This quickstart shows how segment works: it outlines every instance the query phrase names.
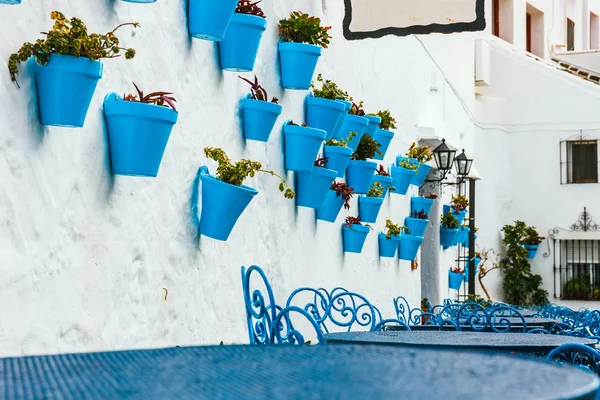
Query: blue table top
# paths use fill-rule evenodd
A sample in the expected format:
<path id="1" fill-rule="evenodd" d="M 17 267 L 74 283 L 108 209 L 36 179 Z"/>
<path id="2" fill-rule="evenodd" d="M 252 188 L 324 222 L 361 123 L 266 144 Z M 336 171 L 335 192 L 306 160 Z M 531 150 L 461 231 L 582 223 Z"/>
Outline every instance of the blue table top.
<path id="1" fill-rule="evenodd" d="M 475 348 L 527 353 L 545 354 L 565 343 L 577 343 L 592 346 L 597 342 L 592 339 L 558 335 L 515 333 L 467 332 L 445 331 L 388 331 L 386 332 L 360 332 L 334 333 L 325 335 L 325 341 L 330 342 L 357 343 L 373 343 L 412 346 L 433 346 L 459 348 Z"/>
<path id="2" fill-rule="evenodd" d="M 599 381 L 594 375 L 569 366 L 560 367 L 537 360 L 509 357 L 499 353 L 349 344 L 344 345 L 296 346 L 213 346 L 12 358 L 0 359 L 0 398 L 5 399 L 161 399 L 299 399 L 382 398 L 463 400 L 468 399 L 592 399 L 598 389 Z"/>

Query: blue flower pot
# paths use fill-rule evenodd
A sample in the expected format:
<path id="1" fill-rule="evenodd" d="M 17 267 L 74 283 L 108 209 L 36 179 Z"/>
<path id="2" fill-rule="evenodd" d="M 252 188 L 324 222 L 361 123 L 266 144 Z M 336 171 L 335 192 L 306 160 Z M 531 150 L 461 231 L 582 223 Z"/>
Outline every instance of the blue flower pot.
<path id="1" fill-rule="evenodd" d="M 48 64 L 41 66 L 33 58 L 29 59 L 34 65 L 34 72 L 38 96 L 41 124 L 46 125 L 68 127 L 83 127 L 89 106 L 95 91 L 98 80 L 102 77 L 103 66 L 101 62 L 82 57 L 78 58 L 66 55 L 51 54 Z"/>
<path id="2" fill-rule="evenodd" d="M 231 20 L 224 37 L 218 44 L 219 54 L 221 69 L 229 71 L 244 72 L 253 71 L 262 36 L 267 26 L 266 18 L 248 14 L 234 13 Z"/>
<path id="3" fill-rule="evenodd" d="M 449 288 L 452 289 L 456 290 L 460 290 L 460 288 L 464 279 L 464 273 L 456 273 L 449 270 L 448 276 L 449 284 Z"/>
<path id="4" fill-rule="evenodd" d="M 368 124 L 368 120 L 367 118 L 351 114 L 347 114 L 345 118 L 339 134 L 338 138 L 346 139 L 352 131 L 356 133 L 356 136 L 348 143 L 348 147 L 355 151 L 361 139 Z"/>
<path id="5" fill-rule="evenodd" d="M 329 222 L 335 222 L 344 203 L 342 196 L 338 196 L 335 190 L 329 190 L 322 204 L 317 210 L 317 219 Z"/>
<path id="6" fill-rule="evenodd" d="M 310 88 L 315 69 L 322 50 L 320 46 L 305 43 L 283 42 L 279 42 L 278 48 L 281 71 L 282 86 L 287 89 L 300 90 L 306 90 Z"/>
<path id="7" fill-rule="evenodd" d="M 399 259 L 409 261 L 413 261 L 416 257 L 421 244 L 425 238 L 421 237 L 407 234 L 402 234 L 399 247 Z"/>
<path id="8" fill-rule="evenodd" d="M 340 133 L 346 117 L 348 116 L 348 112 L 349 112 L 352 106 L 352 102 L 340 99 L 338 99 L 334 101 L 344 104 L 345 108 L 341 118 L 340 119 L 334 129 L 331 138 L 335 138 L 339 139 L 341 136 L 343 139 L 347 139 L 347 137 L 342 137 L 341 133 Z M 352 139 L 355 140 L 355 138 Z"/>
<path id="9" fill-rule="evenodd" d="M 200 234 L 217 240 L 226 241 L 241 214 L 246 208 L 250 202 L 259 192 L 255 189 L 244 185 L 240 186 L 232 185 L 221 181 L 210 175 L 207 167 L 203 166 L 200 170 L 200 178 L 202 182 L 202 208 L 200 220 Z"/>
<path id="10" fill-rule="evenodd" d="M 156 0 L 123 0 L 121 1 L 136 3 L 141 3 L 145 4 L 152 3 L 156 2 Z M 3 0 L 0 0 L 0 4 L 2 1 Z"/>
<path id="11" fill-rule="evenodd" d="M 0 0 L 0 4 L 12 5 L 16 5 L 21 3 L 21 0 Z"/>
<path id="12" fill-rule="evenodd" d="M 393 179 L 393 185 L 395 188 L 392 193 L 404 195 L 406 194 L 410 185 L 411 180 L 417 172 L 410 169 L 390 165 L 391 174 Z"/>
<path id="13" fill-rule="evenodd" d="M 468 249 L 469 247 L 469 242 L 467 239 L 464 244 L 464 247 Z M 476 235 L 474 235 L 474 239 L 476 240 L 478 236 Z"/>
<path id="14" fill-rule="evenodd" d="M 449 211 L 451 211 L 456 219 L 458 220 L 459 224 L 462 224 L 467 213 L 467 210 L 457 211 L 453 210 L 450 205 L 443 205 L 443 213 L 445 214 Z"/>
<path id="15" fill-rule="evenodd" d="M 452 229 L 448 228 L 440 227 L 440 242 L 443 247 L 447 248 L 452 246 L 456 236 L 459 234 L 459 229 Z"/>
<path id="16" fill-rule="evenodd" d="M 378 128 L 378 127 L 381 122 L 381 118 L 377 116 L 371 115 L 364 115 L 366 116 L 364 117 L 368 119 L 368 125 L 366 128 L 364 133 L 366 133 L 370 135 L 370 136 L 374 138 L 375 137 L 375 133 Z"/>
<path id="17" fill-rule="evenodd" d="M 416 236 L 423 237 L 429 222 L 429 220 L 409 217 L 406 217 L 404 225 L 408 228 L 412 235 Z"/>
<path id="18" fill-rule="evenodd" d="M 398 155 L 396 158 L 396 166 L 400 166 L 401 162 L 401 161 L 406 160 L 412 165 L 419 167 L 421 164 L 418 160 L 413 158 L 409 158 L 405 156 Z"/>
<path id="19" fill-rule="evenodd" d="M 470 228 L 465 226 L 461 226 L 459 229 L 459 233 L 457 236 L 457 241 L 456 245 L 460 243 L 460 244 L 464 246 L 464 243 L 469 240 L 468 239 Z"/>
<path id="20" fill-rule="evenodd" d="M 287 122 L 283 127 L 285 139 L 285 164 L 287 170 L 296 171 L 311 171 L 318 155 L 323 141 L 326 135 L 325 131 L 308 127 L 304 127 L 297 125 L 289 125 Z"/>
<path id="21" fill-rule="evenodd" d="M 343 103 L 333 100 L 315 97 L 310 93 L 306 98 L 306 121 L 308 126 L 326 131 L 327 133 L 326 140 L 331 139 L 337 124 L 344 118 L 345 106 Z"/>
<path id="22" fill-rule="evenodd" d="M 528 252 L 528 258 L 532 259 L 533 258 L 534 258 L 537 252 L 539 245 L 535 245 L 525 244 L 524 247 Z"/>
<path id="23" fill-rule="evenodd" d="M 124 100 L 115 93 L 110 93 L 104 99 L 104 112 L 106 120 L 109 143 L 109 148 L 112 170 L 114 174 L 123 175 L 157 177 L 162 158 L 172 129 L 178 118 L 178 113 L 170 108 L 156 105 Z"/>
<path id="24" fill-rule="evenodd" d="M 423 211 L 425 214 L 429 215 L 434 202 L 434 199 L 429 199 L 421 197 L 411 197 L 411 213 L 415 212 L 419 212 Z"/>
<path id="25" fill-rule="evenodd" d="M 337 177 L 344 177 L 348 163 L 352 154 L 352 149 L 347 147 L 333 146 L 324 146 L 323 154 L 327 159 L 327 168 L 337 171 Z"/>
<path id="26" fill-rule="evenodd" d="M 469 268 L 468 266 L 465 268 L 464 281 L 467 283 L 469 283 Z M 476 277 L 478 273 L 478 269 L 476 267 L 475 271 L 475 275 Z"/>
<path id="27" fill-rule="evenodd" d="M 391 258 L 395 257 L 396 252 L 399 248 L 400 236 L 398 235 L 392 235 L 391 239 L 387 239 L 386 235 L 383 233 L 378 233 L 379 249 L 379 253 L 380 257 L 387 257 Z"/>
<path id="28" fill-rule="evenodd" d="M 476 269 L 481 261 L 481 258 L 479 257 L 474 257 L 474 265 Z M 476 270 L 477 272 L 477 269 Z"/>
<path id="29" fill-rule="evenodd" d="M 354 193 L 359 194 L 366 194 L 370 188 L 373 176 L 377 167 L 377 163 L 369 161 L 355 160 L 350 160 L 346 172 L 346 180 L 348 185 L 354 189 Z"/>
<path id="30" fill-rule="evenodd" d="M 219 41 L 223 40 L 239 0 L 221 0 L 217 1 L 211 0 L 189 0 L 188 11 L 188 26 L 189 34 L 195 38 L 212 41 Z"/>
<path id="31" fill-rule="evenodd" d="M 418 169 L 417 173 L 413 178 L 411 182 L 412 185 L 417 186 L 421 186 L 424 182 L 432 167 L 426 164 L 421 164 Z"/>
<path id="32" fill-rule="evenodd" d="M 388 149 L 394 136 L 394 132 L 386 130 L 381 129 L 377 129 L 373 138 L 376 142 L 380 143 L 381 145 L 379 149 L 382 154 L 383 155 L 375 154 L 374 159 L 379 160 L 383 160 Z"/>
<path id="33" fill-rule="evenodd" d="M 310 172 L 298 172 L 297 177 L 296 200 L 297 206 L 318 209 L 322 204 L 326 196 L 329 191 L 330 187 L 336 176 L 337 172 L 334 170 L 318 167 L 314 167 Z"/>
<path id="34" fill-rule="evenodd" d="M 375 174 L 372 179 L 370 186 L 372 186 L 374 182 L 379 182 L 381 185 L 383 189 L 382 195 L 379 197 L 384 198 L 387 194 L 390 186 L 392 186 L 393 180 L 391 176 L 386 176 Z"/>
<path id="35" fill-rule="evenodd" d="M 371 223 L 375 223 L 380 210 L 384 199 L 380 197 L 375 197 L 359 196 L 358 200 L 359 210 L 359 217 L 362 222 Z"/>
<path id="36" fill-rule="evenodd" d="M 282 111 L 282 106 L 270 102 L 251 99 L 249 94 L 242 102 L 241 109 L 244 136 L 246 140 L 251 140 L 267 142 L 278 118 Z"/>
<path id="37" fill-rule="evenodd" d="M 356 253 L 361 253 L 363 246 L 370 229 L 369 227 L 362 225 L 353 224 L 351 228 L 347 225 L 343 223 L 343 247 L 345 252 Z"/>

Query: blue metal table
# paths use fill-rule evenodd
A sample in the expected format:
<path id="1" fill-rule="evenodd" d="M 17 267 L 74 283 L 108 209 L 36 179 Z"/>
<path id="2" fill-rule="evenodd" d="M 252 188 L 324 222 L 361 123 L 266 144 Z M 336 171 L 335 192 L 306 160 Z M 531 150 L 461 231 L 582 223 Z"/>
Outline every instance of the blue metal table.
<path id="1" fill-rule="evenodd" d="M 348 344 L 344 345 L 294 346 L 213 346 L 12 358 L 0 359 L 0 399 L 161 399 L 346 399 L 382 398 L 462 400 L 469 399 L 593 399 L 600 383 L 595 375 L 567 366 L 558 366 L 535 360 L 510 357 L 497 353 Z"/>
<path id="2" fill-rule="evenodd" d="M 385 332 L 360 332 L 334 333 L 325 335 L 325 341 L 333 343 L 371 343 L 410 346 L 432 346 L 453 348 L 458 349 L 462 348 L 481 349 L 525 353 L 546 354 L 565 343 L 577 343 L 592 346 L 597 342 L 592 339 L 557 335 L 514 333 L 506 333 L 439 331 L 389 331 Z"/>

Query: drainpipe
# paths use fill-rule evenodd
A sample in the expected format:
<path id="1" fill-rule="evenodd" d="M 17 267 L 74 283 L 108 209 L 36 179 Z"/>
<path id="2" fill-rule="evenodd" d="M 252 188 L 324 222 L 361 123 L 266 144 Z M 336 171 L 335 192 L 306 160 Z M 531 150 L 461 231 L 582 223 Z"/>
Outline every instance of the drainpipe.
<path id="1" fill-rule="evenodd" d="M 475 251 L 475 225 L 475 186 L 476 180 L 469 178 L 469 228 L 470 228 L 468 240 L 469 240 L 468 259 L 469 273 L 468 294 L 475 294 L 475 267 L 474 263 Z"/>

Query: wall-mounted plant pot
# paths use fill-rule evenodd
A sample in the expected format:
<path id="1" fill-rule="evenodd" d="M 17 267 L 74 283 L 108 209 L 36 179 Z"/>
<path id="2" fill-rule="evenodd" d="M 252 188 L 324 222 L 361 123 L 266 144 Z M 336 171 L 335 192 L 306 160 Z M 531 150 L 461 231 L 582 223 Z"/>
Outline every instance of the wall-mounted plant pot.
<path id="1" fill-rule="evenodd" d="M 367 236 L 371 228 L 367 226 L 354 224 L 350 228 L 347 224 L 343 224 L 343 244 L 345 252 L 356 253 L 361 253 Z"/>
<path id="2" fill-rule="evenodd" d="M 425 214 L 429 215 L 434 202 L 434 199 L 430 199 L 421 197 L 411 197 L 411 213 L 415 212 L 419 212 L 423 211 Z"/>
<path id="3" fill-rule="evenodd" d="M 525 244 L 524 247 L 528 252 L 528 258 L 533 259 L 535 256 L 537 252 L 539 245 L 535 245 Z"/>
<path id="4" fill-rule="evenodd" d="M 411 182 L 412 185 L 417 186 L 421 186 L 424 182 L 432 167 L 426 164 L 421 164 L 418 169 L 417 173 L 413 178 Z"/>
<path id="5" fill-rule="evenodd" d="M 457 236 L 455 246 L 459 244 L 464 245 L 464 242 L 468 240 L 469 232 L 470 232 L 470 228 L 465 226 L 461 226 L 459 229 L 459 233 Z"/>
<path id="6" fill-rule="evenodd" d="M 21 3 L 21 0 L 0 0 L 0 4 L 12 5 L 16 5 Z"/>
<path id="7" fill-rule="evenodd" d="M 354 188 L 354 193 L 359 194 L 366 194 L 370 188 L 374 173 L 377 167 L 377 163 L 369 161 L 355 160 L 350 160 L 346 172 L 346 179 L 348 186 Z"/>
<path id="8" fill-rule="evenodd" d="M 365 130 L 368 125 L 368 119 L 364 117 L 351 114 L 348 114 L 344 119 L 338 138 L 345 139 L 348 137 L 351 132 L 355 132 L 356 136 L 352 138 L 352 140 L 348 142 L 348 147 L 355 151 L 358 144 L 363 135 Z"/>
<path id="9" fill-rule="evenodd" d="M 386 176 L 375 174 L 372 179 L 371 186 L 372 186 L 374 182 L 379 182 L 381 185 L 383 189 L 382 195 L 379 197 L 385 198 L 389 190 L 389 187 L 392 186 L 393 180 L 391 176 Z"/>
<path id="10" fill-rule="evenodd" d="M 218 44 L 220 63 L 221 69 L 229 71 L 242 72 L 248 72 L 254 69 L 255 62 L 263 33 L 266 30 L 267 24 L 266 18 L 248 14 L 234 13 L 231 20 L 224 37 Z"/>
<path id="11" fill-rule="evenodd" d="M 424 239 L 423 237 L 415 236 L 414 235 L 402 234 L 399 246 L 399 259 L 409 261 L 414 261 L 418 253 L 419 248 Z"/>
<path id="12" fill-rule="evenodd" d="M 459 224 L 462 224 L 467 213 L 467 210 L 456 211 L 452 209 L 450 205 L 443 205 L 443 213 L 445 214 L 449 211 L 451 211 L 456 219 L 458 220 Z"/>
<path id="13" fill-rule="evenodd" d="M 49 62 L 45 65 L 38 65 L 34 58 L 29 59 L 33 64 L 38 97 L 41 124 L 46 125 L 68 127 L 83 127 L 89 106 L 95 91 L 98 80 L 102 77 L 103 66 L 101 62 L 82 57 L 78 58 L 74 56 L 51 54 Z"/>
<path id="14" fill-rule="evenodd" d="M 332 183 L 337 175 L 337 171 L 319 167 L 314 167 L 310 172 L 298 172 L 297 177 L 296 200 L 297 206 L 318 209 L 322 204 L 327 194 Z"/>
<path id="15" fill-rule="evenodd" d="M 361 221 L 368 223 L 375 223 L 380 210 L 384 199 L 381 197 L 375 197 L 359 196 L 358 200 L 359 210 L 359 217 Z"/>
<path id="16" fill-rule="evenodd" d="M 122 1 L 134 3 L 138 3 L 147 4 L 156 2 L 156 0 L 122 0 Z M 3 0 L 0 0 L 0 4 L 1 2 Z"/>
<path id="17" fill-rule="evenodd" d="M 464 247 L 468 249 L 469 247 L 469 243 L 468 238 L 464 243 Z M 474 240 L 475 240 L 479 237 L 476 235 L 474 235 Z"/>
<path id="18" fill-rule="evenodd" d="M 345 108 L 342 117 L 341 117 L 333 131 L 332 138 L 337 138 L 339 139 L 341 135 L 340 133 L 346 117 L 348 116 L 348 112 L 349 112 L 352 106 L 352 102 L 340 99 L 338 99 L 335 101 L 344 104 Z"/>
<path id="19" fill-rule="evenodd" d="M 338 196 L 335 190 L 329 190 L 322 204 L 317 210 L 317 219 L 329 222 L 335 222 L 344 203 L 343 196 Z"/>
<path id="20" fill-rule="evenodd" d="M 464 281 L 467 283 L 469 283 L 469 268 L 468 266 L 465 268 Z M 476 277 L 478 273 L 478 269 L 476 267 L 475 271 L 475 275 Z"/>
<path id="21" fill-rule="evenodd" d="M 412 235 L 416 236 L 423 237 L 429 222 L 429 220 L 409 217 L 405 217 L 405 226 L 408 228 Z"/>
<path id="22" fill-rule="evenodd" d="M 344 104 L 334 100 L 327 99 L 316 97 L 309 93 L 306 98 L 306 119 L 308 126 L 323 130 L 327 132 L 326 140 L 328 140 L 332 138 L 335 129 L 339 122 L 344 118 L 345 108 Z"/>
<path id="23" fill-rule="evenodd" d="M 459 290 L 461 286 L 464 279 L 464 273 L 456 273 L 449 270 L 448 276 L 449 286 L 450 289 Z"/>
<path id="24" fill-rule="evenodd" d="M 323 154 L 326 159 L 327 157 L 327 167 L 336 171 L 337 173 L 337 177 L 344 177 L 348 163 L 352 154 L 352 149 L 347 147 L 333 146 L 323 146 Z"/>
<path id="25" fill-rule="evenodd" d="M 391 258 L 395 257 L 396 252 L 399 248 L 400 236 L 398 235 L 393 235 L 389 240 L 384 233 L 378 233 L 379 249 L 379 253 L 380 257 L 386 257 Z"/>
<path id="26" fill-rule="evenodd" d="M 282 111 L 281 105 L 265 101 L 251 99 L 249 94 L 242 100 L 241 111 L 244 136 L 246 140 L 251 140 L 267 142 L 274 126 L 278 118 Z"/>
<path id="27" fill-rule="evenodd" d="M 210 175 L 207 167 L 203 165 L 200 169 L 200 178 L 202 182 L 202 208 L 200 220 L 200 234 L 217 240 L 226 241 L 241 214 L 246 208 L 250 202 L 259 192 L 255 189 L 244 185 L 240 186 L 232 185 L 221 181 Z"/>
<path id="28" fill-rule="evenodd" d="M 370 134 L 369 135 L 373 138 L 375 137 L 375 133 L 378 128 L 378 127 L 381 122 L 381 118 L 377 116 L 371 115 L 364 115 L 366 116 L 364 117 L 368 119 L 368 125 L 366 128 L 364 133 Z"/>
<path id="29" fill-rule="evenodd" d="M 219 41 L 223 40 L 239 0 L 189 0 L 188 9 L 188 28 L 190 36 L 200 39 L 211 41 Z"/>
<path id="30" fill-rule="evenodd" d="M 393 179 L 393 185 L 395 189 L 390 193 L 405 195 L 410 187 L 410 183 L 417 171 L 409 169 L 408 168 L 398 167 L 391 165 L 390 168 L 391 175 Z"/>
<path id="31" fill-rule="evenodd" d="M 452 229 L 448 228 L 440 227 L 440 241 L 441 245 L 445 248 L 448 248 L 452 246 L 456 236 L 459 234 L 459 229 Z"/>
<path id="32" fill-rule="evenodd" d="M 315 69 L 322 50 L 320 46 L 303 43 L 286 42 L 280 41 L 278 45 L 281 71 L 282 86 L 287 89 L 298 90 L 306 90 L 310 88 Z"/>
<path id="33" fill-rule="evenodd" d="M 109 144 L 109 150 L 112 170 L 113 174 L 122 175 L 156 177 L 158 173 L 162 158 L 173 127 L 177 120 L 179 114 L 171 108 L 156 105 L 124 100 L 115 93 L 110 93 L 104 99 L 104 114 L 106 119 Z"/>
<path id="34" fill-rule="evenodd" d="M 309 127 L 305 127 L 298 125 L 290 125 L 287 121 L 283 128 L 285 139 L 285 164 L 287 170 L 296 171 L 311 171 L 318 155 L 323 141 L 326 135 L 325 131 Z"/>
<path id="35" fill-rule="evenodd" d="M 479 257 L 474 257 L 474 265 L 476 269 L 481 261 L 481 258 Z M 477 269 L 476 270 L 477 272 Z"/>
<path id="36" fill-rule="evenodd" d="M 382 154 L 383 155 L 375 154 L 374 159 L 379 160 L 383 160 L 388 149 L 394 136 L 394 132 L 386 130 L 380 129 L 376 129 L 373 139 L 377 142 L 381 144 L 379 149 Z"/>

